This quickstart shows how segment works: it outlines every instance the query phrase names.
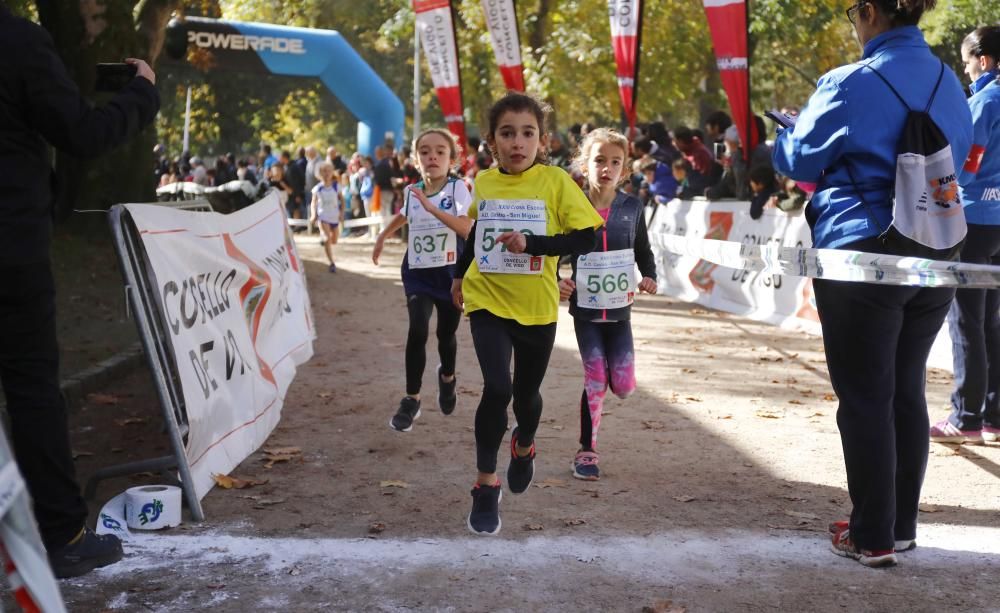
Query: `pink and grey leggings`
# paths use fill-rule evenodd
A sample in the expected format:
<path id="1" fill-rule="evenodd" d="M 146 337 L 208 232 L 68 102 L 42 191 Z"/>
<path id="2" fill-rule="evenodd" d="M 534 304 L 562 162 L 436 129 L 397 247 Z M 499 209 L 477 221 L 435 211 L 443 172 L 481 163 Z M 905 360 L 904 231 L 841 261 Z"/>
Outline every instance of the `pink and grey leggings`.
<path id="1" fill-rule="evenodd" d="M 575 330 L 583 363 L 585 376 L 584 388 L 581 400 L 581 427 L 580 444 L 583 449 L 596 451 L 597 439 L 605 396 L 608 388 L 618 397 L 624 399 L 634 392 L 636 385 L 633 338 L 630 321 L 606 322 L 594 322 L 574 319 Z"/>

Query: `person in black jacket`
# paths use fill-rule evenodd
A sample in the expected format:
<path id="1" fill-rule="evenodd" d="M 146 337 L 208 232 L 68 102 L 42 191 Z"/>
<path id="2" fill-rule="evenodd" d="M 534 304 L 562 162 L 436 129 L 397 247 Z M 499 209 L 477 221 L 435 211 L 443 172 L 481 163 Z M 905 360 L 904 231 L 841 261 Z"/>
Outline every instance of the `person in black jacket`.
<path id="1" fill-rule="evenodd" d="M 652 294 L 657 292 L 655 260 L 649 243 L 643 207 L 638 199 L 617 189 L 627 162 L 628 141 L 621 133 L 601 127 L 588 133 L 581 145 L 577 165 L 584 170 L 588 185 L 588 196 L 593 206 L 605 221 L 605 226 L 597 230 L 595 247 L 589 254 L 573 256 L 573 277 L 559 282 L 561 300 L 568 299 L 584 368 L 584 386 L 580 408 L 581 425 L 580 448 L 573 461 L 573 477 L 584 480 L 598 480 L 600 476 L 596 446 L 604 399 L 609 386 L 614 394 L 624 399 L 636 389 L 633 337 L 630 322 L 630 311 L 636 290 Z M 636 264 L 643 278 L 636 285 L 633 277 Z"/>
<path id="2" fill-rule="evenodd" d="M 125 60 L 137 68 L 137 76 L 105 105 L 95 109 L 83 99 L 57 54 L 51 36 L 40 26 L 14 16 L 0 3 L 0 145 L 0 275 L 5 280 L 0 286 L 0 378 L 5 392 L 15 456 L 34 503 L 35 515 L 56 577 L 77 576 L 122 559 L 121 542 L 113 535 L 98 536 L 85 526 L 88 511 L 75 476 L 68 434 L 66 410 L 59 383 L 53 278 L 49 258 L 52 218 L 52 173 L 48 144 L 79 157 L 95 157 L 125 142 L 153 120 L 160 106 L 153 72 L 144 60 Z"/>

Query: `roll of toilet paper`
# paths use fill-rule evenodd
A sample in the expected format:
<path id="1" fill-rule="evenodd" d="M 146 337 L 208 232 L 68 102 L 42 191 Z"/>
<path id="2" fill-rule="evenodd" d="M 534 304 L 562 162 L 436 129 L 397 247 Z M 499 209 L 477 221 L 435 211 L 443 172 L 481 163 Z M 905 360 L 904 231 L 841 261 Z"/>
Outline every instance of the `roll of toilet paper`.
<path id="1" fill-rule="evenodd" d="M 154 530 L 181 525 L 182 490 L 174 486 L 153 485 L 131 488 L 113 498 L 103 507 L 97 521 L 96 532 L 100 534 L 114 534 L 124 541 L 131 538 L 130 528 L 138 530 Z"/>
<path id="2" fill-rule="evenodd" d="M 124 494 L 124 514 L 126 522 L 129 528 L 135 530 L 154 530 L 181 525 L 182 490 L 175 486 L 153 485 L 135 487 L 126 490 Z"/>

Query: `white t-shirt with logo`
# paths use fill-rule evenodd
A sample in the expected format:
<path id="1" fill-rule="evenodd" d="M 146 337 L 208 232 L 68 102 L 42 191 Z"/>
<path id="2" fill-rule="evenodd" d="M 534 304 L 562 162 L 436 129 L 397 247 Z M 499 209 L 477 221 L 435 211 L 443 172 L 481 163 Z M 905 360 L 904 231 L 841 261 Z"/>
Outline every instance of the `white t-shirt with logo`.
<path id="1" fill-rule="evenodd" d="M 404 206 L 402 213 L 407 216 L 409 225 L 407 258 L 411 269 L 434 268 L 455 264 L 457 260 L 457 245 L 455 232 L 424 210 L 422 205 L 407 189 L 405 193 Z M 450 179 L 439 192 L 427 198 L 442 211 L 456 217 L 467 216 L 472 197 L 463 181 Z"/>
<path id="2" fill-rule="evenodd" d="M 339 224 L 340 218 L 340 195 L 338 183 L 334 183 L 329 187 L 325 186 L 322 182 L 312 188 L 312 193 L 318 196 L 317 211 L 317 215 L 320 221 L 328 224 L 335 225 Z"/>

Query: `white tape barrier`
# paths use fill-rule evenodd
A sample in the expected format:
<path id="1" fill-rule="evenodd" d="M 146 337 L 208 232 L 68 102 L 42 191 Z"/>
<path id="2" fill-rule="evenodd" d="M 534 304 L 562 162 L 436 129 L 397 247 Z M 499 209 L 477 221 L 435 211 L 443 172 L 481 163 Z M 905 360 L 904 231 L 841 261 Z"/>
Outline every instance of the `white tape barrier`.
<path id="1" fill-rule="evenodd" d="M 1000 288 L 1000 266 L 968 264 L 845 250 L 784 247 L 773 244 L 760 245 L 719 240 L 671 235 L 658 236 L 662 248 L 670 252 L 699 258 L 721 266 L 775 275 L 785 275 L 845 281 L 856 281 L 892 285 L 936 287 Z"/>
<path id="2" fill-rule="evenodd" d="M 179 526 L 181 522 L 182 492 L 180 488 L 173 486 L 156 485 L 133 487 L 113 498 L 105 505 L 100 514 L 96 530 L 98 534 L 113 534 L 124 540 L 131 538 L 130 529 L 147 531 Z"/>

